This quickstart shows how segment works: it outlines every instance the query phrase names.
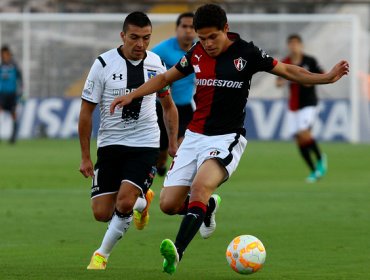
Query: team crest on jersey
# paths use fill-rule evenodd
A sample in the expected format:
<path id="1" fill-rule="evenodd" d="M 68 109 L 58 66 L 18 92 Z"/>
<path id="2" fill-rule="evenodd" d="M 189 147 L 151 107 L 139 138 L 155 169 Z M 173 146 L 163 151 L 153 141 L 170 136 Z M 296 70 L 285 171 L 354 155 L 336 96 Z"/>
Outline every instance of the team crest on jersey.
<path id="1" fill-rule="evenodd" d="M 218 156 L 221 152 L 217 150 L 212 151 L 210 152 L 210 156 Z"/>
<path id="2" fill-rule="evenodd" d="M 242 71 L 245 67 L 247 63 L 247 61 L 241 57 L 238 57 L 240 58 L 234 59 L 234 65 L 238 71 Z"/>
<path id="3" fill-rule="evenodd" d="M 180 64 L 184 69 L 187 65 L 188 67 L 188 61 L 186 57 L 187 56 L 183 56 L 181 60 L 180 59 Z"/>
<path id="4" fill-rule="evenodd" d="M 149 80 L 150 79 L 156 76 L 156 71 L 154 70 L 147 70 L 148 76 Z"/>
<path id="5" fill-rule="evenodd" d="M 86 80 L 85 85 L 83 92 L 86 95 L 91 95 L 93 91 L 94 86 L 94 82 L 90 80 Z"/>

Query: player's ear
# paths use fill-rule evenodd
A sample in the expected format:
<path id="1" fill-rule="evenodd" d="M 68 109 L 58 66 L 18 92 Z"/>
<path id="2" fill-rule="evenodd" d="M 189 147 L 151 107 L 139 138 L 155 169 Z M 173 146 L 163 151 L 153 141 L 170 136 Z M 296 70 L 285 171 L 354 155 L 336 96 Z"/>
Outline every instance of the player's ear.
<path id="1" fill-rule="evenodd" d="M 122 30 L 122 32 L 120 32 L 120 36 L 123 42 L 125 39 L 125 34 Z"/>
<path id="2" fill-rule="evenodd" d="M 225 33 L 229 32 L 229 27 L 228 23 L 226 23 L 223 30 Z"/>

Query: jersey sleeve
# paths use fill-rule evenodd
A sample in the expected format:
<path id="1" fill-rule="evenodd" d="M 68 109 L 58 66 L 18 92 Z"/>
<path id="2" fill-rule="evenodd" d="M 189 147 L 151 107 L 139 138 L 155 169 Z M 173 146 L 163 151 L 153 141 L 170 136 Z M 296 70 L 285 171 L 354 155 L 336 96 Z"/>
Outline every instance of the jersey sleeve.
<path id="1" fill-rule="evenodd" d="M 195 72 L 192 64 L 191 63 L 191 59 L 194 48 L 197 45 L 194 45 L 180 60 L 175 66 L 177 70 L 181 72 L 183 75 L 187 76 Z"/>
<path id="2" fill-rule="evenodd" d="M 266 53 L 264 50 L 253 45 L 253 51 L 252 49 L 254 61 L 254 71 L 256 72 L 265 71 L 267 72 L 272 70 L 276 65 L 278 61 Z"/>
<path id="3" fill-rule="evenodd" d="M 311 72 L 316 73 L 323 73 L 325 72 L 318 63 L 316 59 L 314 58 L 312 58 Z"/>
<path id="4" fill-rule="evenodd" d="M 87 78 L 83 89 L 81 98 L 87 101 L 97 104 L 100 102 L 104 89 L 103 84 L 104 86 L 103 77 L 104 77 L 103 72 L 103 66 L 99 59 L 96 59 L 92 67 L 91 68 Z"/>

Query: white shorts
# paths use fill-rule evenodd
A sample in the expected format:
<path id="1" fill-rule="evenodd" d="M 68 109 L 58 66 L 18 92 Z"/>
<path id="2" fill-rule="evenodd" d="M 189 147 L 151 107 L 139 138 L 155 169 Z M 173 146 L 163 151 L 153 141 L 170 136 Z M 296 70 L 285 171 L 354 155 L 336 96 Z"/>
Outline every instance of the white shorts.
<path id="1" fill-rule="evenodd" d="M 186 130 L 185 137 L 179 148 L 177 153 L 166 176 L 164 183 L 164 187 L 177 186 L 191 186 L 197 171 L 204 162 L 209 159 L 215 158 L 224 166 L 228 173 L 228 178 L 235 171 L 247 144 L 247 140 L 242 135 L 235 133 L 222 135 L 210 136 L 192 132 L 190 130 Z"/>
<path id="2" fill-rule="evenodd" d="M 289 110 L 287 115 L 289 126 L 289 131 L 292 136 L 297 134 L 298 132 L 306 130 L 311 129 L 314 123 L 315 118 L 317 109 L 316 106 L 310 106 L 297 110 L 299 111 L 291 111 Z"/>

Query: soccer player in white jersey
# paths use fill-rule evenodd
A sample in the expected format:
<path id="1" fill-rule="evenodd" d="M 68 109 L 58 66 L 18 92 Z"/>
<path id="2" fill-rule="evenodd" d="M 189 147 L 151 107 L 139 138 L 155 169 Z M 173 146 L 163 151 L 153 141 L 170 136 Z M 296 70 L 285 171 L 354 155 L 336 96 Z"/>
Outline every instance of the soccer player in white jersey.
<path id="1" fill-rule="evenodd" d="M 97 221 L 110 222 L 100 247 L 95 251 L 87 268 L 92 269 L 105 269 L 108 258 L 113 248 L 129 228 L 132 219 L 135 203 L 141 201 L 137 208 L 141 208 L 141 212 L 135 212 L 135 223 L 140 230 L 148 221 L 148 208 L 152 194 L 147 200 L 138 198 L 146 195 L 155 176 L 155 166 L 159 150 L 159 133 L 155 104 L 157 96 L 160 100 L 163 107 L 164 119 L 169 139 L 169 155 L 174 155 L 177 150 L 178 119 L 177 110 L 169 94 L 168 86 L 152 94 L 141 98 L 111 115 L 109 111 L 109 107 L 114 98 L 130 93 L 151 78 L 166 71 L 165 67 L 158 55 L 146 50 L 149 44 L 152 31 L 151 21 L 143 12 L 133 12 L 126 17 L 121 34 L 123 45 L 102 54 L 96 59 L 87 78 L 83 91 L 79 123 L 79 133 L 82 158 L 80 168 L 80 172 L 86 177 L 93 177 L 93 182 L 91 192 L 93 213 Z M 97 104 L 100 109 L 100 125 L 97 142 L 97 161 L 94 168 L 90 155 L 90 137 L 92 130 L 92 114 Z"/>
<path id="2" fill-rule="evenodd" d="M 124 107 L 136 100 L 190 74 L 195 73 L 197 86 L 194 98 L 196 105 L 196 109 L 191 122 L 171 167 L 167 174 L 161 196 L 161 210 L 167 213 L 175 212 L 182 207 L 189 191 L 191 192 L 186 214 L 182 220 L 174 243 L 168 239 L 163 240 L 159 250 L 164 258 L 163 269 L 166 273 L 173 274 L 186 249 L 197 232 L 202 229 L 209 207 L 208 203 L 215 190 L 229 178 L 236 169 L 247 143 L 244 126 L 245 111 L 252 75 L 260 71 L 266 71 L 289 80 L 304 84 L 323 84 L 335 82 L 348 73 L 350 67 L 346 61 L 342 61 L 335 65 L 330 72 L 323 74 L 312 73 L 301 67 L 279 62 L 268 55 L 252 43 L 242 40 L 238 34 L 229 32 L 229 28 L 225 11 L 219 6 L 212 4 L 207 4 L 198 8 L 194 17 L 194 28 L 197 33 L 199 40 L 176 65 L 163 74 L 158 75 L 130 94 L 116 98 L 111 107 L 111 113 L 115 113 L 115 106 Z M 212 232 L 211 228 L 205 225 L 204 230 Z"/>

